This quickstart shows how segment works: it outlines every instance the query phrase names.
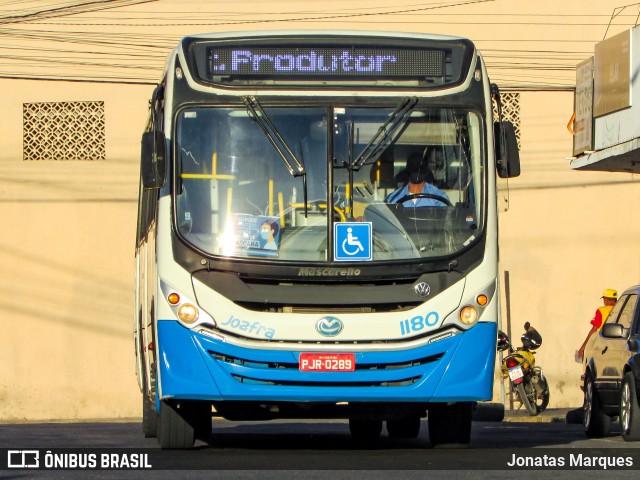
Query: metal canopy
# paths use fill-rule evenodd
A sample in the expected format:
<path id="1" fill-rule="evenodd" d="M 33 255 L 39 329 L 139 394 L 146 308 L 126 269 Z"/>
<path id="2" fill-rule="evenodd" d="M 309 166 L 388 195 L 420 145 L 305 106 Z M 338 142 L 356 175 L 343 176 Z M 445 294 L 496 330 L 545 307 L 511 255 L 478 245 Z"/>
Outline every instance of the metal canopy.
<path id="1" fill-rule="evenodd" d="M 575 170 L 602 171 L 619 172 L 636 173 L 640 173 L 640 139 L 636 138 L 629 141 L 591 153 L 587 153 L 571 160 L 571 168 Z"/>

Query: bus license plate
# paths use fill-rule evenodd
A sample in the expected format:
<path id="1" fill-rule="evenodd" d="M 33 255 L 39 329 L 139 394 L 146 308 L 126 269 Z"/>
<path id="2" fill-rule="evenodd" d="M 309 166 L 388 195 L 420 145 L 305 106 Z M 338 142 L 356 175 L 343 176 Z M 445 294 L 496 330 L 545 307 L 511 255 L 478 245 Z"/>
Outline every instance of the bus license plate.
<path id="1" fill-rule="evenodd" d="M 334 372 L 351 372 L 355 370 L 355 355 L 351 353 L 309 353 L 305 352 L 300 354 L 299 363 L 299 371 Z"/>
<path id="2" fill-rule="evenodd" d="M 515 381 L 523 377 L 524 375 L 521 365 L 516 367 L 509 370 L 509 376 L 511 381 Z"/>

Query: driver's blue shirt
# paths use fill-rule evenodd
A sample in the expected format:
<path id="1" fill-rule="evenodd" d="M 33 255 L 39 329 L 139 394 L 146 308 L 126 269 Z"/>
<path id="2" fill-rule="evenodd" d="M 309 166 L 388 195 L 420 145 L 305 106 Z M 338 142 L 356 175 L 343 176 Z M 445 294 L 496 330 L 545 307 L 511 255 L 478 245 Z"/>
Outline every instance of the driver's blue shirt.
<path id="1" fill-rule="evenodd" d="M 444 202 L 431 198 L 415 198 L 403 202 L 403 206 L 408 207 L 418 207 L 441 206 L 447 206 Z M 406 196 L 411 195 L 409 191 L 409 183 L 403 187 L 396 190 L 387 196 L 385 200 L 388 203 L 398 203 L 399 200 Z M 442 191 L 436 187 L 426 182 L 425 182 L 422 189 L 422 193 L 430 194 L 439 196 L 449 200 L 447 195 Z"/>

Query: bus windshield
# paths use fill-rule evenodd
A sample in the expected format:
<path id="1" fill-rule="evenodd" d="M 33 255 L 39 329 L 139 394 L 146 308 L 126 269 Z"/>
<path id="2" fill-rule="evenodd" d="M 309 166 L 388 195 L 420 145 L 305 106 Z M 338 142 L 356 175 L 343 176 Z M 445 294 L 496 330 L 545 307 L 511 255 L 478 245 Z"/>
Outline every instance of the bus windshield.
<path id="1" fill-rule="evenodd" d="M 409 107 L 335 106 L 260 106 L 264 119 L 246 107 L 190 107 L 179 112 L 175 135 L 175 216 L 177 229 L 183 239 L 205 254 L 215 256 L 301 262 L 329 262 L 334 260 L 328 232 L 335 222 L 370 222 L 372 234 L 372 255 L 368 262 L 420 260 L 453 255 L 474 242 L 483 226 L 484 167 L 481 116 L 473 111 L 457 108 L 422 107 L 414 103 Z"/>

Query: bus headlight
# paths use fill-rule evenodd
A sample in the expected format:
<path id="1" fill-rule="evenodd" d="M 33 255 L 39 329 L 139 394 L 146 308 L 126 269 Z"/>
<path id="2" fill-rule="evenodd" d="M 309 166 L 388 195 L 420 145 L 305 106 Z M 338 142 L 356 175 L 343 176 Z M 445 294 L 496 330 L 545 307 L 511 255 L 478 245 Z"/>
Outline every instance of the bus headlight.
<path id="1" fill-rule="evenodd" d="M 208 328 L 216 328 L 216 323 L 213 317 L 204 310 L 194 301 L 182 293 L 177 291 L 171 287 L 160 278 L 160 285 L 163 295 L 171 309 L 179 321 L 186 327 L 193 329 L 199 325 Z"/>
<path id="2" fill-rule="evenodd" d="M 183 322 L 187 324 L 191 324 L 195 323 L 198 319 L 199 315 L 199 311 L 194 305 L 186 303 L 179 306 L 177 314 L 179 319 Z"/>
<path id="3" fill-rule="evenodd" d="M 471 326 L 477 322 L 479 317 L 478 312 L 476 308 L 471 306 L 464 306 L 460 311 L 459 316 L 460 320 L 463 324 L 467 326 Z"/>

